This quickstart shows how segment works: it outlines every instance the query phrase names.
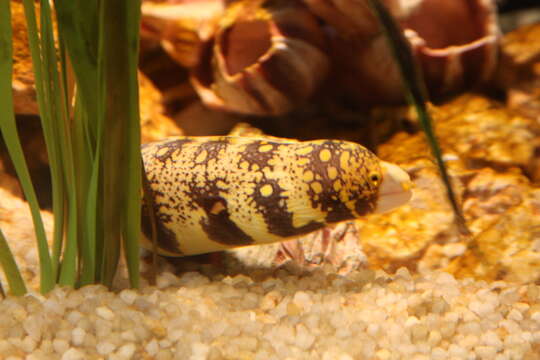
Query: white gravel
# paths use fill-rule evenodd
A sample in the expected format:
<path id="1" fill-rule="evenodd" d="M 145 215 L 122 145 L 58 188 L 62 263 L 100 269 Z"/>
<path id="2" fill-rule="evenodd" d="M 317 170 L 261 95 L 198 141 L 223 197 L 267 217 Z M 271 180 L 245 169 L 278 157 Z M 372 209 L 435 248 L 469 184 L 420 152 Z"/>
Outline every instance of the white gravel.
<path id="1" fill-rule="evenodd" d="M 259 360 L 296 359 L 348 360 L 365 359 L 496 359 L 540 359 L 540 287 L 536 285 L 515 285 L 502 282 L 488 283 L 469 280 L 456 280 L 447 273 L 433 273 L 422 276 L 411 276 L 406 269 L 401 269 L 394 276 L 368 270 L 355 271 L 345 277 L 317 271 L 300 277 L 280 269 L 271 276 L 262 272 L 233 276 L 213 275 L 208 277 L 196 272 L 185 273 L 180 278 L 165 272 L 158 280 L 158 287 L 146 287 L 140 291 L 126 290 L 111 293 L 101 286 L 88 286 L 78 291 L 58 288 L 45 297 L 35 293 L 22 298 L 9 298 L 0 302 L 0 358 L 12 360 L 19 359 L 188 359 L 192 360 L 247 359 Z"/>

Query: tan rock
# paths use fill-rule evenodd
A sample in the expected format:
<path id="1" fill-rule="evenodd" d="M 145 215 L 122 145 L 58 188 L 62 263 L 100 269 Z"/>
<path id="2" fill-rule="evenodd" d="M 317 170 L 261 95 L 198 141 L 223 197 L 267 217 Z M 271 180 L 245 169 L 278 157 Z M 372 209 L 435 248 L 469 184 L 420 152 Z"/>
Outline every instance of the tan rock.
<path id="1" fill-rule="evenodd" d="M 403 266 L 407 267 L 411 270 L 417 270 L 430 245 L 437 243 L 454 243 L 459 241 L 459 234 L 454 225 L 452 211 L 446 200 L 444 188 L 434 164 L 427 159 L 411 160 L 411 162 L 398 164 L 410 174 L 414 183 L 413 196 L 409 203 L 389 213 L 373 215 L 357 221 L 360 241 L 368 259 L 369 266 L 373 268 L 381 268 L 392 272 Z M 463 189 L 456 175 L 456 170 L 452 169 L 450 173 L 456 180 L 459 195 L 463 194 Z"/>
<path id="2" fill-rule="evenodd" d="M 34 85 L 34 75 L 32 70 L 32 66 L 30 52 L 27 35 L 27 29 L 24 15 L 24 11 L 22 3 L 16 2 L 11 2 L 12 27 L 13 35 L 13 74 L 12 87 L 14 94 L 14 103 L 15 113 L 20 114 L 38 114 L 38 109 L 36 95 Z"/>
<path id="3" fill-rule="evenodd" d="M 281 264 L 289 260 L 304 268 L 327 265 L 345 272 L 352 268 L 367 266 L 392 272 L 403 266 L 422 273 L 435 269 L 444 269 L 458 276 L 473 276 L 478 278 L 528 281 L 540 278 L 540 269 L 537 265 L 538 232 L 530 231 L 538 226 L 538 191 L 527 176 L 534 173 L 539 134 L 538 125 L 532 120 L 518 115 L 489 99 L 474 95 L 466 95 L 432 109 L 444 156 L 458 197 L 462 203 L 465 217 L 472 234 L 470 238 L 460 236 L 453 222 L 453 214 L 446 198 L 445 190 L 422 133 L 411 134 L 399 133 L 379 147 L 379 156 L 383 159 L 398 164 L 408 172 L 415 185 L 411 202 L 387 214 L 371 215 L 356 222 L 355 246 L 331 236 L 327 237 L 316 234 L 272 248 L 248 250 L 259 259 L 271 259 L 270 263 Z M 356 256 L 357 261 L 346 266 L 344 260 L 347 252 Z M 478 255 L 478 248 L 488 251 L 490 255 Z M 313 249 L 317 249 L 318 260 L 313 262 Z M 334 229 L 325 231 L 336 234 Z"/>
<path id="4" fill-rule="evenodd" d="M 139 72 L 140 109 L 141 131 L 141 142 L 143 143 L 160 140 L 170 136 L 178 136 L 183 135 L 183 131 L 177 123 L 166 115 L 163 104 L 162 95 L 147 77 L 141 72 Z"/>
<path id="5" fill-rule="evenodd" d="M 431 107 L 437 135 L 445 154 L 450 157 L 458 156 L 468 168 L 480 168 L 486 166 L 504 169 L 512 167 L 518 167 L 528 172 L 533 172 L 536 166 L 535 151 L 540 145 L 539 137 L 540 127 L 534 120 L 517 114 L 513 111 L 506 108 L 500 103 L 478 95 L 469 94 L 461 96 L 440 106 Z M 414 137 L 402 132 L 397 134 L 392 140 L 379 148 L 379 154 L 383 159 L 399 163 L 406 163 L 415 158 L 430 156 L 430 149 L 426 147 L 423 134 L 419 133 Z M 414 116 L 412 111 L 408 111 L 409 117 Z"/>
<path id="6" fill-rule="evenodd" d="M 428 157 L 429 152 L 422 133 L 411 136 L 403 133 L 398 134 L 379 148 L 379 154 L 383 159 L 397 163 L 409 172 L 416 186 L 411 202 L 389 214 L 372 216 L 359 222 L 360 240 L 366 253 L 370 266 L 392 270 L 403 265 L 422 272 L 428 269 L 443 268 L 459 276 L 512 280 L 530 280 L 540 277 L 540 271 L 530 264 L 534 256 L 535 239 L 531 231 L 537 211 L 529 200 L 537 191 L 524 174 L 534 174 L 536 164 L 535 153 L 538 147 L 538 125 L 530 119 L 517 115 L 495 102 L 479 96 L 466 95 L 433 109 L 437 132 L 457 194 L 462 200 L 464 214 L 472 234 L 472 239 L 460 237 L 453 224 L 453 216 L 445 198 L 445 192 L 434 165 Z M 500 258 L 496 262 L 478 256 L 474 249 L 487 246 L 498 231 L 488 231 L 495 226 L 505 231 L 499 234 L 498 251 L 489 254 Z M 511 238 L 519 238 L 523 254 L 512 251 L 513 244 Z M 520 221 L 511 220 L 519 213 Z M 504 267 L 503 271 L 497 272 L 496 267 Z"/>
<path id="7" fill-rule="evenodd" d="M 510 208 L 503 212 L 488 226 L 468 244 L 467 252 L 461 256 L 454 259 L 449 265 L 446 270 L 461 278 L 466 277 L 472 277 L 489 281 L 498 280 L 525 282 L 534 282 L 539 280 L 540 276 L 540 189 L 532 189 L 523 194 L 524 199 L 520 204 Z"/>
<path id="8" fill-rule="evenodd" d="M 507 103 L 510 108 L 515 109 L 525 115 L 535 119 L 540 123 L 540 24 L 535 24 L 522 27 L 505 35 L 502 40 L 501 45 L 501 60 L 497 75 L 497 83 L 500 88 L 507 92 Z"/>
<path id="9" fill-rule="evenodd" d="M 39 115 L 35 86 L 35 82 L 30 52 L 27 37 L 27 30 L 23 5 L 19 2 L 12 2 L 11 6 L 13 26 L 13 54 L 14 58 L 12 86 L 14 93 L 14 109 L 16 114 Z M 165 111 L 162 102 L 162 96 L 147 78 L 141 73 L 139 73 L 140 107 L 140 111 L 142 134 L 143 142 L 158 140 L 170 136 L 182 135 L 182 131 L 176 123 L 165 115 Z"/>

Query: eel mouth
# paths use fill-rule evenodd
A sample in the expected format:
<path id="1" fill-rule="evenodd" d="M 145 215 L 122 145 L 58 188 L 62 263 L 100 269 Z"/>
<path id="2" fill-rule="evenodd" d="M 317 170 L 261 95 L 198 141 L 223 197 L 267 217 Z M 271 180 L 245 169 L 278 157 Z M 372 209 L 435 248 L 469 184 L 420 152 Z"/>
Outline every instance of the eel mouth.
<path id="1" fill-rule="evenodd" d="M 384 213 L 407 203 L 412 198 L 412 183 L 408 174 L 402 169 L 396 165 L 382 161 L 381 166 L 383 173 L 383 179 L 380 186 L 377 204 L 375 209 L 375 213 Z"/>

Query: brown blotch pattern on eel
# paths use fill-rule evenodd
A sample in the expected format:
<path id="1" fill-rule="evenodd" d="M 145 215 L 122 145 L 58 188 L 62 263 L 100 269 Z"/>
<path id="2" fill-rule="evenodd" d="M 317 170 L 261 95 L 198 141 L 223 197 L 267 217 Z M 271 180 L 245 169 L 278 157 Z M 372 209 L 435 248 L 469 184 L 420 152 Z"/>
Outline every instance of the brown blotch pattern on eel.
<path id="1" fill-rule="evenodd" d="M 367 149 L 355 143 L 335 140 L 297 141 L 288 139 L 224 136 L 220 137 L 181 137 L 143 145 L 142 151 L 145 168 L 153 195 L 158 229 L 158 249 L 161 254 L 171 256 L 191 255 L 221 250 L 232 247 L 281 241 L 319 229 L 328 224 L 356 218 L 374 211 L 377 202 L 379 181 L 382 177 L 381 161 Z M 150 240 L 151 228 L 145 203 L 143 211 L 143 245 L 151 249 Z"/>

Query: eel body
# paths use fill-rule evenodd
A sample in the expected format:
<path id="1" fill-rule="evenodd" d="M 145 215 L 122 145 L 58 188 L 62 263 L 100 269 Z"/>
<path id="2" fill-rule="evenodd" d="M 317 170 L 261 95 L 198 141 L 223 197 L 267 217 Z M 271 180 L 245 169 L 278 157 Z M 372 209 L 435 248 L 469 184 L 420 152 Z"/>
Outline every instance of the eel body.
<path id="1" fill-rule="evenodd" d="M 234 247 L 282 241 L 317 230 L 327 225 L 360 217 L 370 213 L 385 211 L 406 203 L 411 196 L 409 176 L 396 165 L 383 162 L 362 146 L 351 142 L 334 140 L 297 141 L 288 139 L 224 136 L 220 137 L 180 137 L 143 145 L 142 150 L 145 169 L 153 198 L 153 209 L 157 225 L 157 245 L 159 253 L 168 256 L 180 256 L 212 252 Z M 142 213 L 143 235 L 143 246 L 151 248 L 151 224 L 148 214 L 148 204 L 144 204 Z"/>

